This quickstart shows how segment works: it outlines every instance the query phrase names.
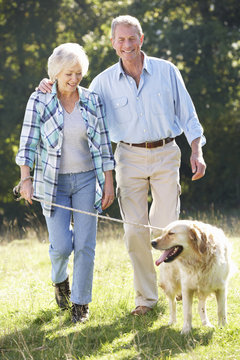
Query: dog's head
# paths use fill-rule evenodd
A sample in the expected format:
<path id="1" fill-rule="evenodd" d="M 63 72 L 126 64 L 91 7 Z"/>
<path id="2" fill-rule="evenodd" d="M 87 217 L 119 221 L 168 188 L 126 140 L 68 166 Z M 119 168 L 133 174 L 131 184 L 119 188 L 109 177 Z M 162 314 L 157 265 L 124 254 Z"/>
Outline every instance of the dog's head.
<path id="1" fill-rule="evenodd" d="M 153 240 L 151 243 L 154 248 L 160 250 L 164 250 L 162 255 L 156 262 L 157 266 L 164 262 L 170 262 L 174 260 L 180 256 L 184 250 L 185 253 L 191 251 L 192 254 L 202 255 L 206 252 L 207 244 L 207 238 L 206 234 L 204 230 L 204 224 L 196 221 L 184 220 L 179 220 L 171 223 L 165 228 L 162 231 L 162 235 Z"/>

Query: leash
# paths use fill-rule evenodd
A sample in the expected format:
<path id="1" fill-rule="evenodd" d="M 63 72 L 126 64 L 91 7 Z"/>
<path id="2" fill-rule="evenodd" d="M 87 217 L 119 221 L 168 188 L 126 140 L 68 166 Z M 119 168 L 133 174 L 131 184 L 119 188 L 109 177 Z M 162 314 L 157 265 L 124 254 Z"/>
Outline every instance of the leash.
<path id="1" fill-rule="evenodd" d="M 111 221 L 117 222 L 118 223 L 131 225 L 139 227 L 142 227 L 150 229 L 161 230 L 161 228 L 149 225 L 127 221 L 122 220 L 111 217 L 93 213 L 82 210 L 77 209 L 54 203 L 43 200 L 33 197 L 32 196 L 32 200 L 33 200 L 40 203 L 44 203 L 48 205 L 76 212 L 87 215 L 92 216 L 106 220 Z M 20 201 L 22 199 L 21 195 L 19 198 L 21 183 L 23 182 L 21 182 L 16 186 L 14 187 L 13 192 L 14 195 L 16 199 L 16 201 Z M 23 181 L 27 180 L 28 179 L 33 177 L 29 176 L 22 180 Z"/>
<path id="2" fill-rule="evenodd" d="M 53 203 L 43 200 L 38 199 L 34 197 L 32 197 L 32 200 L 42 203 L 43 203 L 60 208 L 76 212 L 83 214 L 92 216 L 106 220 L 113 221 L 118 223 L 132 225 L 134 226 L 148 228 L 157 230 L 161 230 L 161 228 L 149 225 L 138 223 L 127 221 L 126 221 L 111 217 L 93 213 L 82 210 L 77 209 L 65 206 L 59 204 Z"/>

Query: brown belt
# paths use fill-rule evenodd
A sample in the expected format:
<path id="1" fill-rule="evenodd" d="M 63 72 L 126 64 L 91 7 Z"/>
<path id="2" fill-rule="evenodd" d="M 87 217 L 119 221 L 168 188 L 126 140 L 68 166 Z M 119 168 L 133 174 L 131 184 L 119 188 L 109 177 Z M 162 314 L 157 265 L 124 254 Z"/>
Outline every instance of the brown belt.
<path id="1" fill-rule="evenodd" d="M 138 147 L 147 148 L 149 149 L 159 147 L 164 145 L 165 144 L 169 143 L 175 139 L 173 138 L 169 138 L 169 137 L 167 138 L 152 142 L 135 143 L 129 143 L 122 141 L 119 142 L 129 145 Z"/>

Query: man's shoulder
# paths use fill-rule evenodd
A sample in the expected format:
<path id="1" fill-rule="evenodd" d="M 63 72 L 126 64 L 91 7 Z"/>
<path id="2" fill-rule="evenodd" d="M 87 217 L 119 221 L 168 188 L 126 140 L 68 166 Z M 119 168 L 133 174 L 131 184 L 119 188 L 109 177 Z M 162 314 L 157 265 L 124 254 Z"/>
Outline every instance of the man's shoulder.
<path id="1" fill-rule="evenodd" d="M 168 60 L 164 60 L 166 59 L 150 56 L 148 56 L 148 59 L 150 63 L 154 65 L 163 67 L 168 68 L 173 68 L 171 67 L 175 68 L 176 67 L 173 63 Z"/>
<path id="2" fill-rule="evenodd" d="M 81 96 L 88 97 L 89 97 L 89 96 L 92 92 L 91 90 L 82 86 L 78 86 L 78 90 L 79 90 Z"/>
<path id="3" fill-rule="evenodd" d="M 97 104 L 101 103 L 101 99 L 98 94 L 94 91 L 87 88 L 81 86 L 80 88 L 79 86 L 80 92 L 80 97 L 81 101 L 91 103 L 96 105 Z"/>

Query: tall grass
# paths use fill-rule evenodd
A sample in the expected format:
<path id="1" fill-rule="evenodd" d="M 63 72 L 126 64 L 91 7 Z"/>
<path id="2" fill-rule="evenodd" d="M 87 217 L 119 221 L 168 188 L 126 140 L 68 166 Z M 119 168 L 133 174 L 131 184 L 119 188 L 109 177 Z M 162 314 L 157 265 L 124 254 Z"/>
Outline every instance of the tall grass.
<path id="1" fill-rule="evenodd" d="M 217 327 L 217 315 L 216 302 L 213 296 L 209 298 L 207 306 L 210 320 L 217 328 L 212 329 L 202 327 L 197 312 L 197 303 L 195 299 L 193 309 L 193 330 L 189 336 L 180 335 L 182 324 L 182 304 L 178 302 L 178 323 L 172 327 L 167 326 L 169 314 L 167 301 L 163 293 L 159 289 L 159 302 L 150 314 L 141 318 L 131 317 L 130 312 L 134 305 L 132 270 L 127 252 L 122 239 L 123 232 L 121 226 L 113 226 L 104 222 L 99 225 L 94 275 L 93 300 L 90 306 L 90 320 L 84 324 L 72 325 L 70 313 L 60 311 L 57 307 L 54 300 L 54 291 L 50 278 L 50 264 L 48 253 L 47 237 L 40 243 L 33 234 L 24 240 L 16 240 L 4 243 L 0 247 L 0 358 L 4 360 L 61 360 L 134 359 L 138 360 L 171 359 L 240 359 L 240 291 L 239 272 L 235 273 L 229 285 L 228 304 L 228 312 L 229 324 L 223 329 Z M 240 254 L 238 228 L 237 223 L 234 229 L 230 228 L 228 233 L 236 233 L 230 239 L 233 245 L 233 258 L 236 264 L 240 266 Z M 154 259 L 160 254 L 153 252 Z M 70 262 L 70 277 L 73 263 Z"/>

